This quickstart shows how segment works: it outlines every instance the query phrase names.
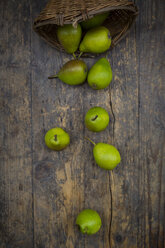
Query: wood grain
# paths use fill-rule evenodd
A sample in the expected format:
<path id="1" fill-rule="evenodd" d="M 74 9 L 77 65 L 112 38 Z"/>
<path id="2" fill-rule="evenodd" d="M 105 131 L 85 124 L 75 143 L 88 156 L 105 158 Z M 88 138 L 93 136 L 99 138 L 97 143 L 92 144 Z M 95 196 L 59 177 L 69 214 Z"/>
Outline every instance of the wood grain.
<path id="1" fill-rule="evenodd" d="M 164 58 L 163 53 L 165 24 L 164 20 L 163 1 L 159 0 L 145 1 L 137 1 L 140 11 L 136 24 L 126 38 L 107 55 L 113 70 L 114 78 L 109 88 L 99 91 L 94 91 L 86 85 L 75 87 L 63 84 L 57 79 L 51 81 L 46 78 L 51 74 L 57 72 L 62 65 L 73 57 L 59 52 L 52 48 L 39 38 L 32 30 L 32 23 L 34 19 L 45 5 L 47 1 L 1 0 L 0 5 L 0 22 L 2 33 L 0 40 L 0 69 L 1 73 L 0 94 L 1 117 L 0 122 L 0 138 L 1 142 L 0 151 L 0 248 L 85 248 L 164 248 L 165 218 L 164 214 L 165 204 L 164 182 L 165 172 L 163 165 L 165 161 L 165 111 Z M 121 164 L 111 173 L 103 170 L 95 164 L 92 154 L 92 145 L 85 139 L 86 135 L 96 142 L 107 142 L 116 146 L 120 151 L 122 158 Z M 102 228 L 95 236 L 85 236 L 80 233 L 75 223 L 76 216 L 83 208 L 92 208 L 98 211 L 102 219 Z M 97 134 L 89 132 L 84 125 L 84 115 L 91 106 L 102 106 L 110 113 L 110 124 L 105 131 Z M 59 126 L 65 129 L 71 135 L 71 145 L 61 153 L 48 150 L 44 143 L 44 136 L 46 131 L 55 126 Z M 89 68 L 95 63 L 96 59 L 85 59 Z"/>
<path id="2" fill-rule="evenodd" d="M 139 157 L 141 166 L 139 168 L 139 195 L 141 203 L 141 206 L 138 218 L 138 245 L 141 247 L 164 247 L 165 243 L 164 239 L 165 215 L 164 217 L 165 203 L 165 184 L 164 186 L 165 172 L 163 168 L 165 158 L 165 86 L 163 80 L 165 73 L 163 66 L 164 66 L 164 61 L 162 55 L 162 49 L 164 45 L 164 32 L 165 28 L 164 23 L 164 13 L 163 9 L 164 5 L 162 1 L 153 2 L 149 3 L 149 1 L 143 3 L 141 7 L 141 15 L 138 20 L 136 31 L 137 44 L 137 48 L 136 52 L 137 56 L 138 78 L 139 86 L 139 140 L 140 138 L 139 151 L 140 155 Z M 141 61 L 144 61 L 142 65 Z"/>
<path id="3" fill-rule="evenodd" d="M 29 3 L 16 1 L 1 1 L 0 6 L 1 29 L 2 31 L 0 41 L 0 62 L 1 79 L 0 90 L 0 130 L 0 136 L 1 140 L 0 151 L 0 162 L 1 160 L 0 170 L 0 247 L 11 247 L 15 248 L 24 247 L 33 247 L 33 224 L 32 179 L 32 163 L 31 118 L 31 84 L 30 53 L 30 39 L 29 35 L 30 29 L 30 22 L 29 18 L 30 14 L 30 8 Z M 18 15 L 13 14 L 15 9 L 19 11 Z"/>

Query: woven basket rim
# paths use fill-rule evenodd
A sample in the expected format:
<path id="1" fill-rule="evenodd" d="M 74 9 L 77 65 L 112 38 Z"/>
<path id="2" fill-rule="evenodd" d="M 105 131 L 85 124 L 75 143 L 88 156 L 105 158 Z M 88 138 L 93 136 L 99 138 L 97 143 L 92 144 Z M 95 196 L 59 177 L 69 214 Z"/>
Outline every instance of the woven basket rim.
<path id="1" fill-rule="evenodd" d="M 88 16 L 91 18 L 95 15 L 103 13 L 110 11 L 117 10 L 127 10 L 132 12 L 135 17 L 139 14 L 139 12 L 137 6 L 132 2 L 128 2 L 128 5 L 126 6 L 111 6 L 104 8 L 98 10 L 88 11 Z M 34 21 L 33 28 L 36 32 L 38 30 L 36 29 L 45 25 L 60 25 L 59 23 L 57 24 L 57 18 L 46 20 L 41 21 L 40 19 L 38 22 L 38 16 Z M 84 20 L 81 14 L 80 16 L 76 18 L 76 19 L 71 22 L 66 22 L 64 21 L 63 25 L 66 24 L 73 24 L 73 26 L 77 26 L 77 23 L 84 21 Z M 91 16 L 89 15 L 92 14 Z"/>

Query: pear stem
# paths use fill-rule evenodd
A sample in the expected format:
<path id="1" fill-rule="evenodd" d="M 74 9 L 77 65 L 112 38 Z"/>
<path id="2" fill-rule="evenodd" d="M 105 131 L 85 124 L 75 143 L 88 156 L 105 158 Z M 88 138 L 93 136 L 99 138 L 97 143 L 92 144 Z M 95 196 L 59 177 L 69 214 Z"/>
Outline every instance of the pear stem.
<path id="1" fill-rule="evenodd" d="M 97 115 L 92 119 L 90 120 L 95 121 L 98 117 L 98 115 Z"/>
<path id="2" fill-rule="evenodd" d="M 85 139 L 92 143 L 94 146 L 97 144 L 95 143 L 89 138 L 85 136 Z"/>
<path id="3" fill-rule="evenodd" d="M 83 52 L 80 52 L 79 56 L 78 57 L 79 60 L 81 56 L 82 56 Z"/>
<path id="4" fill-rule="evenodd" d="M 74 52 L 73 55 L 74 59 L 78 59 L 77 58 Z"/>
<path id="5" fill-rule="evenodd" d="M 58 75 L 52 75 L 47 78 L 49 79 L 53 79 L 58 77 Z"/>

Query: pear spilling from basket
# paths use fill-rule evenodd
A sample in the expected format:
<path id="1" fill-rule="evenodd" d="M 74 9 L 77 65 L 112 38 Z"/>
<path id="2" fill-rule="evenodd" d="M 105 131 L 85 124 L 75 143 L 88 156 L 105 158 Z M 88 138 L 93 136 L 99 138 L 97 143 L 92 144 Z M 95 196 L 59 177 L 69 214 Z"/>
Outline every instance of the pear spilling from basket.
<path id="1" fill-rule="evenodd" d="M 85 30 L 86 30 L 102 25 L 106 19 L 109 15 L 109 12 L 106 12 L 106 13 L 95 15 L 94 17 L 82 22 L 81 23 L 81 27 Z"/>
<path id="2" fill-rule="evenodd" d="M 90 30 L 86 33 L 80 45 L 79 49 L 81 53 L 85 52 L 94 53 L 102 53 L 106 51 L 110 48 L 111 42 L 111 36 L 109 31 L 106 27 L 102 26 L 101 26 L 90 29 Z"/>
<path id="3" fill-rule="evenodd" d="M 63 26 L 59 26 L 57 30 L 57 34 L 58 40 L 63 47 L 67 53 L 73 54 L 78 49 L 82 34 L 82 32 L 80 24 L 77 25 L 77 28 L 74 28 L 72 24 L 66 24 Z"/>
<path id="4" fill-rule="evenodd" d="M 96 90 L 104 89 L 105 88 L 109 85 L 112 80 L 112 70 L 110 65 L 107 59 L 105 58 L 101 58 L 95 63 L 89 71 L 87 79 L 88 81 L 89 86 Z"/>
<path id="5" fill-rule="evenodd" d="M 88 70 L 87 67 L 87 66 L 84 61 L 75 59 L 76 60 L 72 60 L 64 64 L 60 71 L 59 71 L 57 75 L 53 75 L 49 77 L 49 79 L 58 78 L 63 82 L 70 85 L 79 85 L 83 83 L 86 79 Z"/>

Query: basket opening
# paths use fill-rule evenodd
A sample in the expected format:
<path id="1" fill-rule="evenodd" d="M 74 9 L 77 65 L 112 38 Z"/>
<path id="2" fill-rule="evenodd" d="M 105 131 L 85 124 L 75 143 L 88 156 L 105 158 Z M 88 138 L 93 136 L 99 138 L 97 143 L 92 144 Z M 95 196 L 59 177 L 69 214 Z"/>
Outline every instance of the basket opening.
<path id="1" fill-rule="evenodd" d="M 110 11 L 110 15 L 109 16 L 106 20 L 104 24 L 110 31 L 111 37 L 112 35 L 112 44 L 113 46 L 116 45 L 116 44 L 127 30 L 129 29 L 133 21 L 133 19 L 132 12 L 129 10 L 124 10 L 118 9 L 120 10 L 116 10 Z"/>
<path id="2" fill-rule="evenodd" d="M 131 10 L 125 9 L 114 9 L 116 10 L 111 10 L 110 13 L 109 17 L 106 19 L 103 25 L 109 29 L 112 37 L 112 47 L 116 45 L 118 42 L 120 40 L 130 27 L 135 18 L 135 16 Z M 44 24 L 44 22 L 39 26 L 35 28 L 37 32 L 38 33 L 42 36 L 44 40 L 45 40 L 50 44 L 56 47 L 60 50 L 64 51 L 63 47 L 62 47 L 58 41 L 56 33 L 57 29 L 58 26 L 55 24 L 49 23 L 51 24 Z M 82 20 L 78 22 L 80 23 Z"/>

